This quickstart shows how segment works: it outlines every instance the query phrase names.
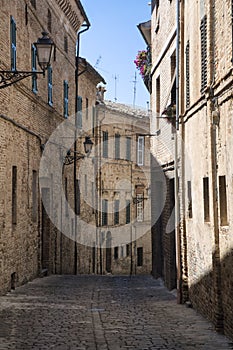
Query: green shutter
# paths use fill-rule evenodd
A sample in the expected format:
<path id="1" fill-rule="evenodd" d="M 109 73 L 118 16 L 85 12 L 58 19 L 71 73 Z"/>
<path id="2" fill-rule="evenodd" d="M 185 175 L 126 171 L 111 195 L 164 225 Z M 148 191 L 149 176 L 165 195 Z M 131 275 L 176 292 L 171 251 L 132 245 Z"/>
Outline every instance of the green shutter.
<path id="1" fill-rule="evenodd" d="M 16 70 L 16 23 L 13 17 L 11 15 L 10 17 L 10 26 L 11 44 L 11 70 Z"/>
<path id="2" fill-rule="evenodd" d="M 68 82 L 65 80 L 63 83 L 63 90 L 64 90 L 63 94 L 64 98 L 63 102 L 64 108 L 64 117 L 67 118 L 68 116 L 68 88 L 69 90 Z"/>
<path id="3" fill-rule="evenodd" d="M 31 51 L 31 61 L 32 71 L 37 71 L 36 60 L 36 47 L 33 45 L 32 44 Z M 36 74 L 32 76 L 32 91 L 36 94 L 38 92 L 37 85 L 37 76 Z"/>
<path id="4" fill-rule="evenodd" d="M 53 105 L 52 96 L 52 87 L 53 89 L 52 82 L 52 68 L 53 67 L 49 66 L 47 71 L 48 73 L 48 103 L 51 107 Z"/>

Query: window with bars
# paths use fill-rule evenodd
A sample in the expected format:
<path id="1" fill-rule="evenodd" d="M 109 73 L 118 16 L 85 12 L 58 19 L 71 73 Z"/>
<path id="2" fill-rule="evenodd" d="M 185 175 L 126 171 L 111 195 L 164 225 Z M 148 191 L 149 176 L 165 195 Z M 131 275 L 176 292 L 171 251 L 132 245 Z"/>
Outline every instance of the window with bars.
<path id="1" fill-rule="evenodd" d="M 126 200 L 126 224 L 130 223 L 131 219 L 131 213 L 130 200 Z"/>
<path id="2" fill-rule="evenodd" d="M 137 165 L 142 166 L 144 165 L 144 136 L 138 136 L 137 149 Z"/>
<path id="3" fill-rule="evenodd" d="M 120 224 L 119 223 L 119 200 L 115 200 L 114 203 L 114 225 Z"/>
<path id="4" fill-rule="evenodd" d="M 120 136 L 119 134 L 115 134 L 115 159 L 120 159 Z"/>
<path id="5" fill-rule="evenodd" d="M 186 45 L 185 55 L 186 57 L 186 108 L 189 108 L 190 106 L 190 45 L 189 40 Z"/>
<path id="6" fill-rule="evenodd" d="M 10 32 L 11 48 L 10 46 L 11 52 L 11 70 L 14 71 L 16 70 L 16 23 L 13 17 L 14 16 L 10 16 Z"/>
<path id="7" fill-rule="evenodd" d="M 49 66 L 47 71 L 48 77 L 48 103 L 51 107 L 53 104 L 53 99 L 52 101 L 53 94 L 53 90 L 52 75 L 52 68 L 53 67 Z"/>
<path id="8" fill-rule="evenodd" d="M 32 45 L 31 50 L 31 63 L 32 71 L 37 71 L 37 66 L 36 59 L 37 61 L 36 55 L 37 57 L 36 49 L 35 45 Z M 37 86 L 37 75 L 35 74 L 36 75 L 32 75 L 32 89 L 33 93 L 37 94 L 38 91 Z"/>
<path id="9" fill-rule="evenodd" d="M 78 128 L 82 128 L 82 98 L 81 96 L 77 96 L 77 111 L 78 109 L 77 118 L 77 126 Z"/>
<path id="10" fill-rule="evenodd" d="M 103 131 L 103 156 L 104 158 L 108 158 L 108 133 L 107 131 Z"/>
<path id="11" fill-rule="evenodd" d="M 136 202 L 137 208 L 136 206 L 137 212 L 137 222 L 142 222 L 143 220 L 143 194 L 137 194 L 136 197 Z"/>
<path id="12" fill-rule="evenodd" d="M 207 86 L 207 17 L 206 15 L 202 18 L 201 23 L 200 29 L 201 33 L 201 93 L 205 92 L 204 91 Z"/>
<path id="13" fill-rule="evenodd" d="M 104 199 L 102 201 L 102 226 L 107 226 L 108 224 L 108 200 Z"/>
<path id="14" fill-rule="evenodd" d="M 63 93 L 63 106 L 64 112 L 63 110 L 64 116 L 66 119 L 68 116 L 68 100 L 69 102 L 68 96 L 68 92 L 69 88 L 68 81 L 64 80 L 63 85 L 64 92 Z"/>
<path id="15" fill-rule="evenodd" d="M 126 160 L 131 160 L 131 139 L 130 137 L 126 137 Z"/>

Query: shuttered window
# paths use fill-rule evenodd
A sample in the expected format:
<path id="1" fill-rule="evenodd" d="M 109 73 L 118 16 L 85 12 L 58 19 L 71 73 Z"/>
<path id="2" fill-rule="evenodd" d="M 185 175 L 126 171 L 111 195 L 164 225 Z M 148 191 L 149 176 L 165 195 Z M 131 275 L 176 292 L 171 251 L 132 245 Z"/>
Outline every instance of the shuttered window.
<path id="1" fill-rule="evenodd" d="M 36 62 L 36 58 L 37 52 L 36 54 L 36 49 L 35 45 L 32 45 L 31 52 L 31 65 L 33 73 L 35 71 L 36 73 L 37 69 Z M 32 91 L 36 94 L 38 92 L 37 85 L 37 76 L 36 74 L 32 76 Z"/>
<path id="2" fill-rule="evenodd" d="M 49 66 L 47 71 L 48 73 L 48 103 L 51 107 L 53 105 L 52 96 L 52 91 L 53 87 L 52 80 L 52 68 L 53 67 Z"/>
<path id="3" fill-rule="evenodd" d="M 13 17 L 11 15 L 10 20 L 10 31 L 11 49 L 11 70 L 14 71 L 16 70 L 16 23 Z"/>
<path id="4" fill-rule="evenodd" d="M 120 159 L 120 136 L 119 134 L 115 134 L 115 159 Z"/>
<path id="5" fill-rule="evenodd" d="M 63 83 L 64 95 L 63 94 L 64 99 L 63 103 L 64 107 L 64 117 L 67 118 L 68 116 L 68 92 L 69 88 L 68 81 L 65 80 Z"/>
<path id="6" fill-rule="evenodd" d="M 186 54 L 186 108 L 189 108 L 190 104 L 190 45 L 188 40 L 186 47 L 185 56 Z"/>
<path id="7" fill-rule="evenodd" d="M 131 139 L 130 137 L 126 137 L 126 160 L 131 160 Z"/>
<path id="8" fill-rule="evenodd" d="M 207 86 L 207 16 L 204 16 L 201 21 L 200 32 L 201 30 L 201 92 L 202 94 Z"/>
<path id="9" fill-rule="evenodd" d="M 137 148 L 137 165 L 141 166 L 144 165 L 144 136 L 140 136 L 138 137 Z"/>
<path id="10" fill-rule="evenodd" d="M 82 98 L 83 97 L 79 96 L 77 98 L 77 111 L 78 109 L 77 118 L 77 126 L 78 128 L 82 128 Z"/>
<path id="11" fill-rule="evenodd" d="M 105 131 L 103 133 L 103 157 L 106 158 L 108 157 L 108 133 L 109 132 Z"/>

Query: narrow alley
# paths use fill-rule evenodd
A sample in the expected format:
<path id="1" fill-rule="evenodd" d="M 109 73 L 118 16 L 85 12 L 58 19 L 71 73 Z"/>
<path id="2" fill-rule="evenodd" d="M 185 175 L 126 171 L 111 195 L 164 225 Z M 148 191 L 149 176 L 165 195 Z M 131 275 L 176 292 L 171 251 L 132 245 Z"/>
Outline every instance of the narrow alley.
<path id="1" fill-rule="evenodd" d="M 233 344 L 224 336 L 215 332 L 213 326 L 192 309 L 185 306 L 177 304 L 175 296 L 164 287 L 160 280 L 156 280 L 149 276 L 117 277 L 119 276 L 53 276 L 37 279 L 15 290 L 0 298 L 0 350 L 13 349 L 30 350 L 34 349 L 41 350 L 54 349 L 58 350 L 93 349 L 103 350 L 134 349 L 142 350 L 151 349 L 158 349 L 189 350 L 193 349 L 206 350 L 233 349 Z"/>

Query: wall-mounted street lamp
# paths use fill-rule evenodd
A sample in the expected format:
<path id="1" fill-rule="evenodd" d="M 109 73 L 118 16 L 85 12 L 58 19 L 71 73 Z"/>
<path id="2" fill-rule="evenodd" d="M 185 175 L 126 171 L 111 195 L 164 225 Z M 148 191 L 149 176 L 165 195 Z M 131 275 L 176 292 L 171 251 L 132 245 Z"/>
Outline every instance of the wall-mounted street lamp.
<path id="1" fill-rule="evenodd" d="M 34 43 L 35 47 L 36 47 L 36 51 L 38 63 L 42 71 L 19 71 L 15 70 L 5 71 L 0 71 L 0 89 L 7 87 L 27 77 L 32 76 L 37 74 L 41 74 L 45 75 L 45 70 L 47 70 L 50 64 L 51 57 L 53 52 L 54 44 L 52 40 L 48 37 L 48 33 L 46 32 L 42 32 L 42 37 L 38 39 L 36 43 Z"/>
<path id="2" fill-rule="evenodd" d="M 65 165 L 68 165 L 73 163 L 78 160 L 85 158 L 85 155 L 86 154 L 87 155 L 89 155 L 92 149 L 93 145 L 93 143 L 89 136 L 86 136 L 85 138 L 84 145 L 84 149 L 85 153 L 83 154 L 77 151 L 68 150 L 68 151 L 63 161 L 64 166 Z"/>

